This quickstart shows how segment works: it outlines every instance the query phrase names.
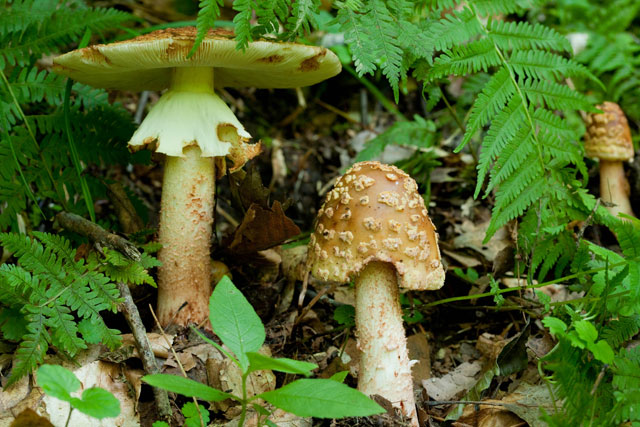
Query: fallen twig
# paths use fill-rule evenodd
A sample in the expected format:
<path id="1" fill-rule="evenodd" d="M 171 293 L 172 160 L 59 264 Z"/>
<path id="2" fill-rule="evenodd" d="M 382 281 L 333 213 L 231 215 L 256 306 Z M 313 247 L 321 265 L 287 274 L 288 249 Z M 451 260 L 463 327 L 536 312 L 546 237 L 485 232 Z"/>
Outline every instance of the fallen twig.
<path id="1" fill-rule="evenodd" d="M 103 245 L 120 252 L 129 258 L 135 261 L 140 260 L 141 255 L 136 246 L 124 238 L 115 234 L 111 233 L 100 226 L 78 215 L 66 212 L 60 212 L 55 217 L 59 224 L 64 228 L 87 237 L 95 243 Z"/>
<path id="2" fill-rule="evenodd" d="M 59 224 L 68 230 L 85 236 L 99 244 L 103 244 L 121 252 L 126 256 L 135 261 L 140 260 L 140 253 L 134 245 L 125 239 L 106 230 L 100 226 L 77 215 L 65 212 L 61 212 L 55 216 Z M 124 316 L 131 330 L 145 370 L 149 374 L 154 374 L 160 371 L 158 367 L 142 320 L 126 283 L 118 282 L 118 288 L 124 301 L 118 307 Z M 154 394 L 160 417 L 168 419 L 173 415 L 166 390 L 153 388 Z"/>

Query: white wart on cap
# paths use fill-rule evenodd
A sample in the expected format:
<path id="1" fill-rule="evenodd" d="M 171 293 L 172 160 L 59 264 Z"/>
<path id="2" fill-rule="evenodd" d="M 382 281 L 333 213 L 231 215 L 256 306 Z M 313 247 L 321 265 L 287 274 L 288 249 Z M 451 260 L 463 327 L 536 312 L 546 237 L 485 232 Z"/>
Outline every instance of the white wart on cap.
<path id="1" fill-rule="evenodd" d="M 417 184 L 409 175 L 394 166 L 385 165 L 378 162 L 370 161 L 356 164 L 339 179 L 332 191 L 328 193 L 325 201 L 318 213 L 316 227 L 310 239 L 308 264 L 313 275 L 324 280 L 347 282 L 361 271 L 368 262 L 375 261 L 390 262 L 397 271 L 399 285 L 405 289 L 418 290 L 438 289 L 444 284 L 444 273 L 437 242 L 438 236 L 430 219 L 423 200 L 417 190 Z"/>

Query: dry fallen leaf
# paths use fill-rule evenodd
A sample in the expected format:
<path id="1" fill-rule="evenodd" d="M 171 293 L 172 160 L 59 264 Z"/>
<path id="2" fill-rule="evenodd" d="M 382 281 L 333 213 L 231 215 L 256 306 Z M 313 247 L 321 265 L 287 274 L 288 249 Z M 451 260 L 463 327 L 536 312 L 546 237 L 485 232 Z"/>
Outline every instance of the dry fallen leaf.
<path id="1" fill-rule="evenodd" d="M 294 236 L 300 234 L 300 229 L 285 215 L 281 203 L 276 200 L 271 208 L 264 208 L 255 203 L 250 206 L 245 215 L 242 222 L 235 231 L 232 242 L 228 247 L 229 251 L 235 254 L 247 254 L 267 249 L 277 245 Z"/>
<path id="2" fill-rule="evenodd" d="M 454 370 L 439 378 L 430 378 L 421 382 L 423 386 L 433 400 L 442 401 L 452 400 L 465 392 L 474 386 L 477 381 L 477 375 L 482 371 L 482 363 L 477 361 L 472 363 L 468 362 L 462 363 Z"/>
<path id="3" fill-rule="evenodd" d="M 55 427 L 48 419 L 39 415 L 31 409 L 27 408 L 19 414 L 15 419 L 10 425 L 10 427 Z"/>

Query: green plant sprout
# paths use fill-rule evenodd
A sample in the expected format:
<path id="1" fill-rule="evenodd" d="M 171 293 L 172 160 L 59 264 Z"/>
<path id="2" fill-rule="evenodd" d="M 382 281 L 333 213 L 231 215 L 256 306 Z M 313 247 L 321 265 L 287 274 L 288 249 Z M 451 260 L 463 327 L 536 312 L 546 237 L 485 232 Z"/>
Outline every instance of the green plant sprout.
<path id="1" fill-rule="evenodd" d="M 45 364 L 40 367 L 37 372 L 37 383 L 47 395 L 69 403 L 70 409 L 65 426 L 68 426 L 74 409 L 75 409 L 91 417 L 99 419 L 117 417 L 121 411 L 119 401 L 108 391 L 102 388 L 94 387 L 84 390 L 80 398 L 70 395 L 78 390 L 82 384 L 72 372 L 61 366 Z"/>
<path id="2" fill-rule="evenodd" d="M 221 391 L 190 379 L 173 375 L 159 374 L 143 376 L 142 380 L 152 386 L 162 388 L 189 397 L 193 397 L 206 401 L 215 402 L 231 399 L 240 403 L 242 407 L 238 425 L 243 427 L 247 412 L 250 406 L 258 413 L 258 425 L 274 425 L 268 418 L 272 411 L 255 401 L 261 399 L 280 409 L 302 417 L 335 418 L 367 416 L 381 413 L 385 410 L 362 393 L 341 383 L 345 375 L 330 379 L 302 379 L 296 380 L 278 389 L 249 397 L 247 391 L 247 377 L 253 372 L 261 370 L 271 370 L 292 374 L 310 376 L 312 370 L 317 368 L 316 364 L 285 358 L 274 358 L 258 353 L 266 338 L 264 326 L 252 306 L 226 275 L 217 285 L 211 296 L 209 304 L 210 320 L 213 330 L 227 349 L 201 334 L 197 329 L 192 328 L 202 339 L 212 345 L 233 361 L 242 371 L 242 397 Z"/>
<path id="3" fill-rule="evenodd" d="M 201 416 L 202 418 L 202 422 L 205 426 L 209 424 L 210 420 L 210 415 L 208 410 L 202 405 L 198 405 L 198 407 L 192 402 L 187 402 L 182 406 L 181 411 L 185 419 L 183 427 L 201 427 Z M 152 424 L 152 427 L 170 427 L 168 423 L 164 421 L 157 421 Z"/>

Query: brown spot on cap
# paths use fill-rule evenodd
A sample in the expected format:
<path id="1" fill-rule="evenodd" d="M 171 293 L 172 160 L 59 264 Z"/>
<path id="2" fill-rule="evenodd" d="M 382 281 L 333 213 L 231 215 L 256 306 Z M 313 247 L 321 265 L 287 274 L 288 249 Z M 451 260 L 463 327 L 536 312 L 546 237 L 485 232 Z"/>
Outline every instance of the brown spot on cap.
<path id="1" fill-rule="evenodd" d="M 285 59 L 283 55 L 279 55 L 275 54 L 273 55 L 272 55 L 261 58 L 258 59 L 257 62 L 268 63 L 277 63 L 281 62 Z"/>
<path id="2" fill-rule="evenodd" d="M 326 55 L 327 51 L 325 49 L 319 53 L 313 56 L 302 61 L 300 65 L 299 70 L 303 72 L 307 72 L 317 70 L 320 66 L 320 60 Z"/>

